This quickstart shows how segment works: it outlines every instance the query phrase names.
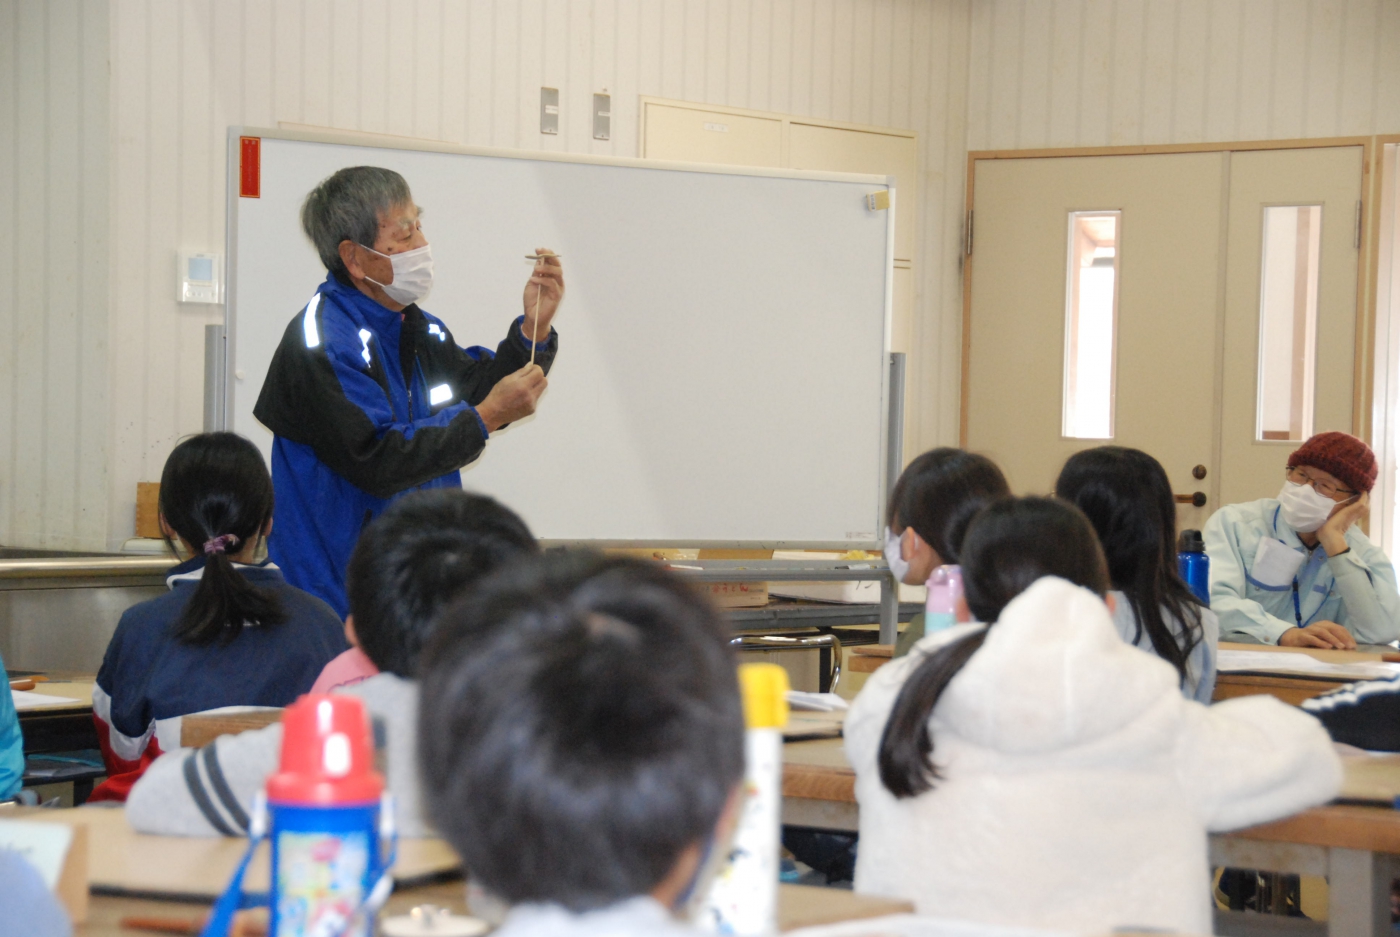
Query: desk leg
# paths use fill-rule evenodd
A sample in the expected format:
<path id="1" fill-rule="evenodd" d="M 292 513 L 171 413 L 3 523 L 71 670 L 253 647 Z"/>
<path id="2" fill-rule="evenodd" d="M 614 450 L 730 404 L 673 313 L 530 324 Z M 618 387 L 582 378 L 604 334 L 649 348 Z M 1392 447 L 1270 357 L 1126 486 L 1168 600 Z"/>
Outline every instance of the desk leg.
<path id="1" fill-rule="evenodd" d="M 899 602 L 899 587 L 892 574 L 887 573 L 881 579 L 879 643 L 890 645 L 896 644 L 898 634 Z"/>
<path id="2" fill-rule="evenodd" d="M 1330 851 L 1328 880 L 1329 894 L 1329 937 L 1384 937 L 1391 933 L 1390 908 L 1391 863 L 1388 857 L 1364 851 L 1332 847 Z"/>

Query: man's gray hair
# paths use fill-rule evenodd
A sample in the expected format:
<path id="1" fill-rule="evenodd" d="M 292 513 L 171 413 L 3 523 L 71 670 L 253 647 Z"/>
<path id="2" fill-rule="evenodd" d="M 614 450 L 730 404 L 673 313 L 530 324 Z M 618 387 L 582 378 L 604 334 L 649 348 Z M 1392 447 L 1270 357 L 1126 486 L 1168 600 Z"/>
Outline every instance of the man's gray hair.
<path id="1" fill-rule="evenodd" d="M 327 269 L 336 273 L 347 273 L 338 251 L 339 244 L 346 239 L 371 249 L 377 239 L 380 214 L 398 206 L 412 203 L 411 192 L 404 178 L 393 170 L 369 166 L 342 168 L 323 181 L 307 196 L 301 211 L 302 225 Z"/>

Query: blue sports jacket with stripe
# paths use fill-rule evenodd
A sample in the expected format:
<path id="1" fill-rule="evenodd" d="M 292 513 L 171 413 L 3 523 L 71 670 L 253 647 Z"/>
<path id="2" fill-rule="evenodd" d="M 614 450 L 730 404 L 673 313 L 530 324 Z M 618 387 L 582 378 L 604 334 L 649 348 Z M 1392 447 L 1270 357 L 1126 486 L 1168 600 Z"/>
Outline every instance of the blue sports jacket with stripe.
<path id="1" fill-rule="evenodd" d="M 395 498 L 410 490 L 461 485 L 460 468 L 480 457 L 489 435 L 475 409 L 499 380 L 528 364 L 531 344 L 521 331 L 523 316 L 517 318 L 494 353 L 483 347 L 459 348 L 443 321 L 410 304 L 402 313 L 391 311 L 331 272 L 304 309 L 289 323 L 269 368 L 253 414 L 275 434 L 271 469 L 276 499 L 269 553 L 290 583 L 323 599 L 344 618 L 348 610 L 343 576 L 359 532 Z M 548 372 L 559 344 L 554 330 L 536 351 L 535 362 Z"/>

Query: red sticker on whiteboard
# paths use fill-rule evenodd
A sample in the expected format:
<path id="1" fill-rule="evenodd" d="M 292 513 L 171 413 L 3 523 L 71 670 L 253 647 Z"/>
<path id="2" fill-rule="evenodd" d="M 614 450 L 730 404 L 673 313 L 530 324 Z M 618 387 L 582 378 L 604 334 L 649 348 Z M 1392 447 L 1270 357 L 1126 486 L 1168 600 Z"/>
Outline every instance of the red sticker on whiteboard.
<path id="1" fill-rule="evenodd" d="M 240 198 L 260 198 L 260 137 L 244 136 L 240 138 Z"/>

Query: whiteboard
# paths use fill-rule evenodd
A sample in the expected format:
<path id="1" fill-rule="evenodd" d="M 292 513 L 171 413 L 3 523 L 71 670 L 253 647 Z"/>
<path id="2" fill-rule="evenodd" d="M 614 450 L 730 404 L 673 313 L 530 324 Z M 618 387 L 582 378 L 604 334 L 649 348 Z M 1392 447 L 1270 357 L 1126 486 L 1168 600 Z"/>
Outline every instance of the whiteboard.
<path id="1" fill-rule="evenodd" d="M 530 266 L 523 256 L 545 245 L 563 256 L 567 293 L 555 323 L 562 344 L 536 415 L 492 434 L 481 458 L 463 470 L 463 487 L 492 495 L 519 512 L 541 540 L 607 543 L 830 547 L 879 545 L 885 492 L 889 336 L 892 289 L 893 211 L 870 211 L 864 196 L 891 186 L 885 177 L 747 169 L 372 141 L 309 132 L 236 129 L 230 130 L 226 423 L 270 453 L 272 435 L 251 414 L 272 356 L 289 322 L 309 300 L 326 273 L 299 223 L 300 205 L 312 187 L 341 167 L 372 163 L 404 174 L 420 207 L 435 261 L 435 287 L 421 306 L 446 321 L 459 344 L 495 347 L 519 314 Z M 238 197 L 238 137 L 261 136 L 260 198 Z"/>

